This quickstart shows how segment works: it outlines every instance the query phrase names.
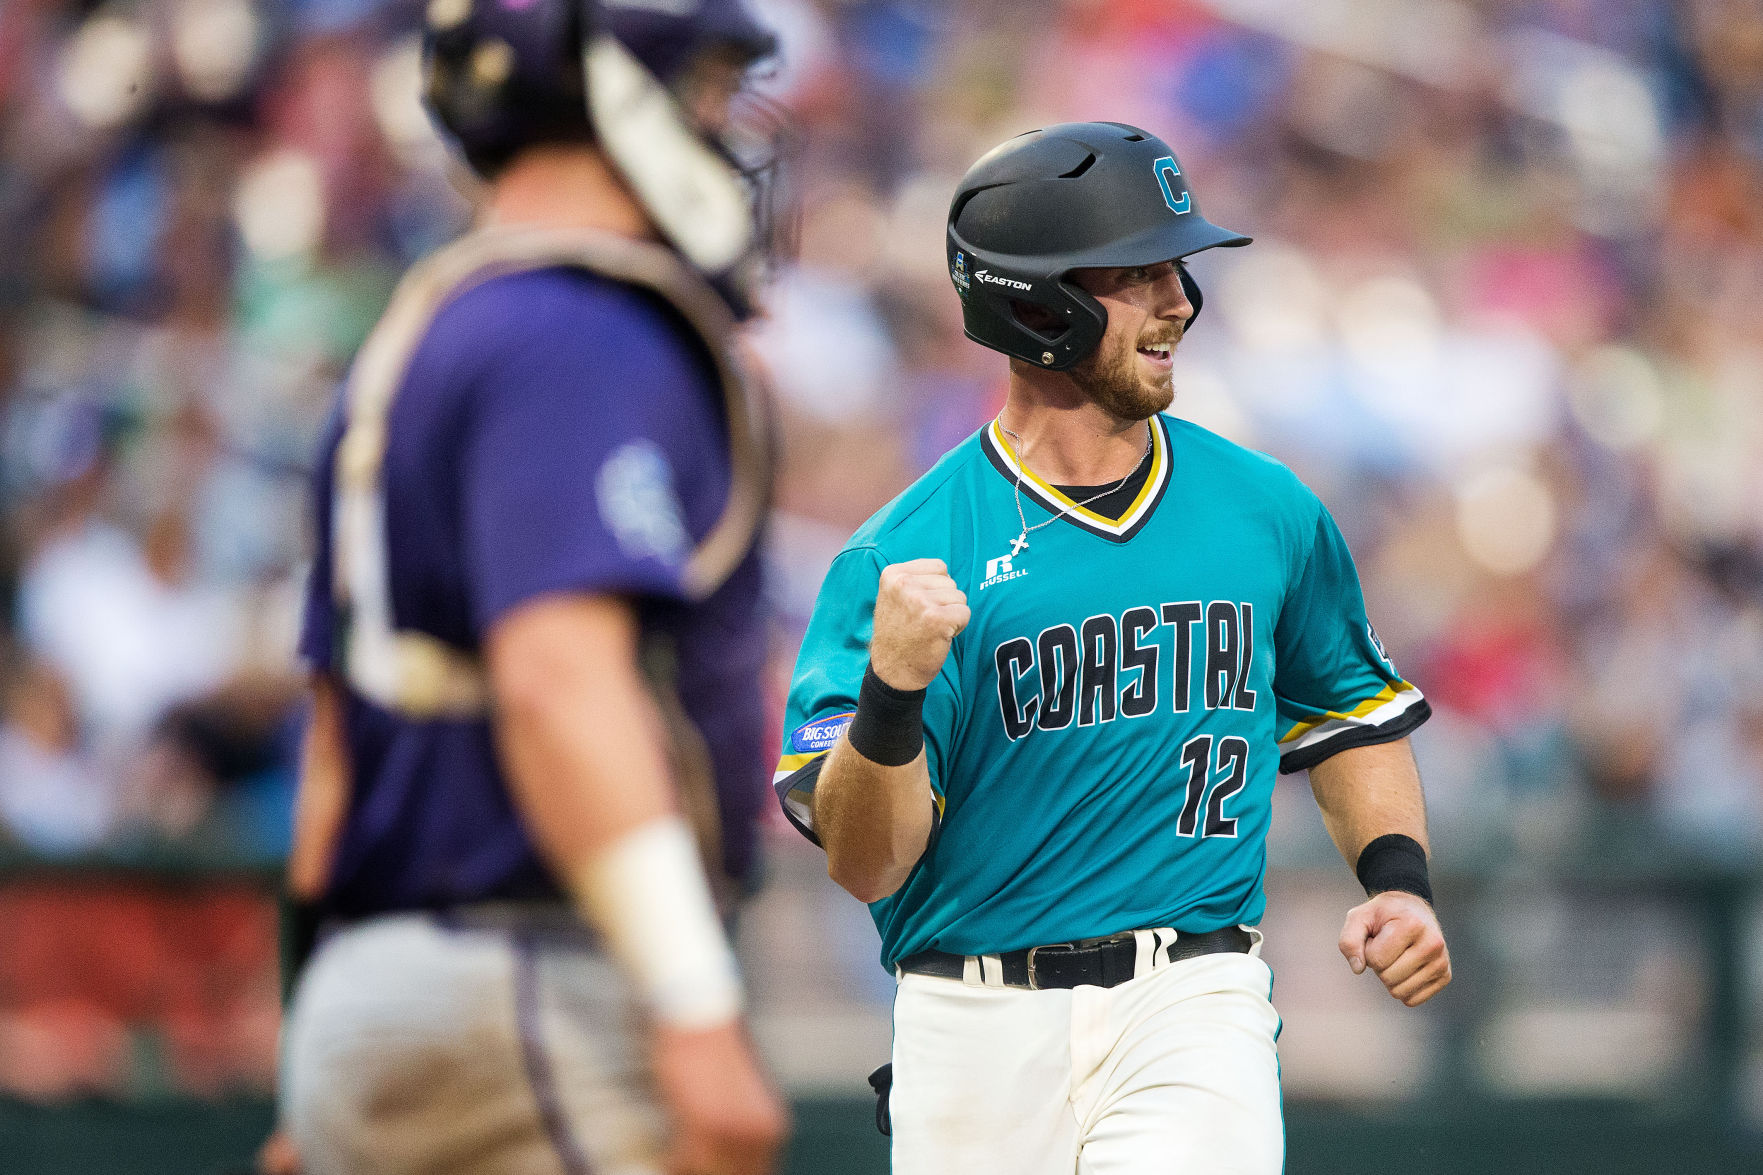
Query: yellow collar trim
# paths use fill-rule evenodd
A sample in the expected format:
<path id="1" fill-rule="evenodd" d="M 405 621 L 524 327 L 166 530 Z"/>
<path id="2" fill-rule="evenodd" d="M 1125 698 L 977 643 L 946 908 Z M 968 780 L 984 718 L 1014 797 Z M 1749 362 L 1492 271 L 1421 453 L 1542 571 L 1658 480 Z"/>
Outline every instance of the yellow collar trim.
<path id="1" fill-rule="evenodd" d="M 1134 522 L 1154 493 L 1164 474 L 1167 461 L 1167 444 L 1161 420 L 1153 416 L 1149 422 L 1152 441 L 1152 467 L 1139 493 L 1127 511 L 1117 519 L 1111 519 L 1082 506 L 1032 472 L 1019 460 L 997 420 L 990 425 L 993 442 L 1015 470 L 1044 497 L 1062 506 L 1071 514 L 1082 517 L 1093 524 L 1115 531 L 1124 531 Z"/>

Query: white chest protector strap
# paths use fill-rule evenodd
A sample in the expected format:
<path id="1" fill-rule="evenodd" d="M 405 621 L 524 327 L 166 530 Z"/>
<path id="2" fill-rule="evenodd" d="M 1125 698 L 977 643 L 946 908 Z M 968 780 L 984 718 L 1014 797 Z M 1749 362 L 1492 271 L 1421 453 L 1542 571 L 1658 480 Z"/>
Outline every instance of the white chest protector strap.
<path id="1" fill-rule="evenodd" d="M 714 291 L 665 247 L 594 232 L 499 227 L 476 231 L 429 257 L 409 272 L 355 361 L 346 390 L 344 434 L 336 456 L 333 527 L 334 595 L 342 619 L 343 674 L 358 693 L 389 709 L 417 719 L 468 719 L 486 715 L 490 692 L 479 657 L 426 633 L 394 628 L 390 598 L 383 468 L 391 407 L 413 355 L 440 308 L 458 294 L 492 278 L 524 271 L 562 266 L 578 268 L 652 292 L 670 304 L 699 335 L 716 366 L 730 439 L 731 483 L 722 514 L 685 562 L 681 578 L 687 597 L 700 600 L 715 591 L 744 559 L 764 514 L 769 481 L 770 441 L 762 400 L 730 351 L 733 318 Z"/>

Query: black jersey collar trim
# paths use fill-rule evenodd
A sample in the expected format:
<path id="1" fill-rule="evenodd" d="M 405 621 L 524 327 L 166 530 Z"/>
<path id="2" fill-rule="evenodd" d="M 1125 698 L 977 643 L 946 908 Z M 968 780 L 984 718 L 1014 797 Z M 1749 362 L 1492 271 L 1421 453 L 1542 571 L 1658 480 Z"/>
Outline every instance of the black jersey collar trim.
<path id="1" fill-rule="evenodd" d="M 1160 414 L 1150 418 L 1152 446 L 1152 468 L 1138 497 L 1130 508 L 1116 521 L 1078 505 L 1054 486 L 1044 481 L 1025 466 L 1019 466 L 1010 444 L 996 419 L 982 431 L 981 447 L 994 468 L 1014 487 L 1019 476 L 1024 509 L 1031 527 L 1040 521 L 1030 507 L 1039 507 L 1039 512 L 1059 516 L 1062 520 L 1099 537 L 1118 543 L 1126 542 L 1143 529 L 1166 491 L 1171 471 L 1170 442 L 1167 427 Z"/>

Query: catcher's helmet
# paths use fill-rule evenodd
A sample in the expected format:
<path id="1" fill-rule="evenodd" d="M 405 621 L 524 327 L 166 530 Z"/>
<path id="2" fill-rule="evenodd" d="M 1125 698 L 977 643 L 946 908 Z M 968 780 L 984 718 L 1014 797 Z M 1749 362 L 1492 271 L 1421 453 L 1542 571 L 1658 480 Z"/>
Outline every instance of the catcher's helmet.
<path id="1" fill-rule="evenodd" d="M 673 90 L 694 63 L 713 53 L 744 66 L 775 53 L 776 39 L 736 0 L 699 0 L 687 5 L 619 0 L 432 0 L 427 4 L 423 59 L 425 104 L 474 170 L 490 178 L 524 147 L 553 142 L 595 142 L 626 181 L 660 230 L 685 258 L 730 293 L 746 285 L 757 242 L 749 178 L 722 139 L 693 125 Z"/>
<path id="2" fill-rule="evenodd" d="M 978 343 L 1047 369 L 1063 371 L 1093 352 L 1106 330 L 1107 316 L 1100 302 L 1066 278 L 1074 268 L 1143 266 L 1170 261 L 1213 247 L 1246 245 L 1251 239 L 1205 221 L 1172 150 L 1158 137 L 1123 123 L 1095 122 L 1056 125 L 1013 138 L 979 159 L 961 180 L 948 214 L 947 247 L 951 276 L 963 303 L 966 335 Z M 1050 329 L 1031 329 L 1016 313 L 1017 302 L 1051 310 L 1057 321 Z M 1202 303 L 1200 289 L 1182 266 L 1181 279 L 1197 316 Z"/>

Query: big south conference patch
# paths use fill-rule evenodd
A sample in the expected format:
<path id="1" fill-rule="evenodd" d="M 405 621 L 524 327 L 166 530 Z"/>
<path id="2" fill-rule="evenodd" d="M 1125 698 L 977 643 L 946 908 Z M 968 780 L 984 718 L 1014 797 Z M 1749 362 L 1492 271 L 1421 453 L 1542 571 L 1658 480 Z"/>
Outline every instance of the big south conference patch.
<path id="1" fill-rule="evenodd" d="M 790 752 L 800 754 L 815 754 L 830 751 L 854 719 L 855 710 L 818 719 L 799 726 L 790 736 Z"/>

